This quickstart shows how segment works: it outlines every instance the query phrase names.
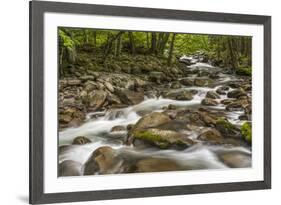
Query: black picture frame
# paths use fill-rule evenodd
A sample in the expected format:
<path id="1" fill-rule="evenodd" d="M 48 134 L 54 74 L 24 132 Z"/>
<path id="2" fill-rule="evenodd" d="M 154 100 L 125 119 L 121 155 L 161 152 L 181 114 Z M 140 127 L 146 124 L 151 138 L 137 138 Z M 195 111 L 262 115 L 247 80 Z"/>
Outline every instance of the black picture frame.
<path id="1" fill-rule="evenodd" d="M 30 182 L 30 186 L 29 190 L 30 196 L 29 202 L 32 204 L 39 204 L 61 202 L 88 201 L 93 200 L 102 200 L 126 198 L 148 197 L 170 195 L 177 195 L 203 193 L 266 189 L 271 189 L 271 16 L 252 15 L 221 13 L 202 12 L 196 11 L 172 10 L 163 9 L 130 7 L 112 6 L 85 4 L 54 2 L 31 1 L 30 6 L 30 102 L 30 174 L 29 178 Z M 47 12 L 61 13 L 107 15 L 114 16 L 133 17 L 163 19 L 188 20 L 210 22 L 221 22 L 263 25 L 264 29 L 264 160 L 264 181 L 258 181 L 209 184 L 174 186 L 146 188 L 125 189 L 94 191 L 86 191 L 66 193 L 54 193 L 48 194 L 44 193 L 43 167 L 44 143 L 43 137 L 44 125 L 43 127 L 44 107 L 43 101 L 44 95 L 44 47 L 43 43 L 44 35 L 44 13 Z"/>

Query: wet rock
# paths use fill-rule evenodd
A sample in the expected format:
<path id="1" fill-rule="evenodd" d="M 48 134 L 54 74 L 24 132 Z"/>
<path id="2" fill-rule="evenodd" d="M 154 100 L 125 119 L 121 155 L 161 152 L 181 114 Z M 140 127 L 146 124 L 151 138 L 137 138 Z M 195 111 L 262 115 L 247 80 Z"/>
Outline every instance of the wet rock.
<path id="1" fill-rule="evenodd" d="M 91 140 L 86 137 L 82 136 L 79 136 L 75 138 L 72 143 L 74 145 L 81 145 L 89 143 L 91 143 Z"/>
<path id="2" fill-rule="evenodd" d="M 183 168 L 178 164 L 174 161 L 168 159 L 156 158 L 146 158 L 148 159 L 143 159 L 137 162 L 135 166 L 135 172 L 156 172 L 169 171 L 182 170 Z"/>
<path id="3" fill-rule="evenodd" d="M 84 166 L 84 175 L 106 174 L 113 174 L 120 173 L 124 172 L 123 162 L 124 162 L 122 158 L 118 156 L 118 154 L 115 150 L 108 146 L 104 146 L 95 150 L 91 155 L 87 161 Z"/>
<path id="4" fill-rule="evenodd" d="M 122 102 L 123 103 L 129 105 L 134 105 L 139 103 L 143 101 L 144 99 L 144 93 L 143 91 L 139 92 L 135 92 L 131 90 L 123 89 L 124 90 L 119 89 L 115 89 L 115 93 L 119 98 Z"/>
<path id="5" fill-rule="evenodd" d="M 178 82 L 172 82 L 170 88 L 174 89 L 178 89 L 182 87 L 180 83 Z"/>
<path id="6" fill-rule="evenodd" d="M 156 127 L 168 122 L 172 120 L 165 114 L 157 112 L 153 112 L 153 113 L 146 115 L 143 117 L 135 124 L 133 128 L 133 132 L 145 129 L 150 128 Z"/>
<path id="7" fill-rule="evenodd" d="M 184 149 L 196 143 L 190 139 L 187 138 L 186 135 L 173 131 L 169 130 L 164 130 L 152 128 L 151 129 L 147 129 L 143 131 L 138 131 L 134 133 L 134 141 L 139 140 L 143 142 L 157 147 L 161 149 L 166 149 L 170 148 L 177 149 Z M 132 143 L 136 145 L 134 142 Z"/>
<path id="8" fill-rule="evenodd" d="M 225 100 L 221 100 L 220 103 L 226 105 L 227 105 L 235 101 L 236 100 L 230 99 L 223 99 Z"/>
<path id="9" fill-rule="evenodd" d="M 59 176 L 78 176 L 82 175 L 82 172 L 81 167 L 82 169 L 82 164 L 78 162 L 70 160 L 67 160 L 63 161 L 63 162 L 59 164 Z"/>
<path id="10" fill-rule="evenodd" d="M 79 79 L 84 82 L 88 81 L 89 80 L 95 80 L 95 77 L 91 75 L 83 75 L 85 76 L 80 76 Z"/>
<path id="11" fill-rule="evenodd" d="M 105 82 L 104 85 L 112 94 L 114 92 L 114 88 L 111 83 L 107 82 Z"/>
<path id="12" fill-rule="evenodd" d="M 199 135 L 198 138 L 200 140 L 205 141 L 212 144 L 222 144 L 224 142 L 224 138 L 218 130 L 214 129 L 210 129 L 206 131 Z"/>
<path id="13" fill-rule="evenodd" d="M 173 92 L 168 92 L 164 94 L 164 97 L 167 98 L 175 100 L 179 100 L 188 101 L 193 99 L 194 92 L 187 90 L 180 90 L 182 91 L 175 92 L 171 91 Z"/>
<path id="14" fill-rule="evenodd" d="M 229 89 L 229 87 L 227 86 L 223 86 L 219 87 L 216 91 L 216 93 L 217 93 L 221 95 L 226 95 L 226 94 Z"/>
<path id="15" fill-rule="evenodd" d="M 59 125 L 62 129 L 62 127 L 73 126 L 77 126 L 81 124 L 84 121 L 85 117 L 85 113 L 78 109 L 74 107 L 66 107 L 68 108 L 64 108 L 64 110 L 60 111 L 59 114 Z"/>
<path id="16" fill-rule="evenodd" d="M 182 79 L 179 81 L 182 85 L 187 86 L 193 86 L 194 81 L 191 79 L 186 78 Z"/>
<path id="17" fill-rule="evenodd" d="M 218 105 L 218 102 L 215 100 L 210 98 L 206 98 L 202 100 L 201 103 L 202 105 L 209 106 L 214 106 Z"/>
<path id="18" fill-rule="evenodd" d="M 230 98 L 238 98 L 242 96 L 247 96 L 247 94 L 241 89 L 237 89 L 230 91 L 227 93 L 227 97 Z"/>
<path id="19" fill-rule="evenodd" d="M 120 132 L 125 131 L 128 129 L 124 126 L 118 125 L 113 127 L 112 127 L 110 132 Z"/>
<path id="20" fill-rule="evenodd" d="M 77 86 L 81 84 L 81 80 L 77 79 L 68 79 L 67 81 L 67 85 L 70 86 Z"/>
<path id="21" fill-rule="evenodd" d="M 226 108 L 227 111 L 243 111 L 244 109 L 243 103 L 240 101 L 234 101 L 236 102 L 232 102 L 227 105 Z"/>
<path id="22" fill-rule="evenodd" d="M 211 80 L 206 78 L 207 79 L 203 78 L 198 78 L 194 79 L 194 85 L 197 86 L 201 87 L 205 86 L 209 86 L 211 84 Z"/>
<path id="23" fill-rule="evenodd" d="M 234 125 L 225 119 L 223 118 L 219 118 L 216 122 L 216 129 L 225 137 L 237 138 L 241 139 L 241 133 L 239 128 L 238 128 Z"/>
<path id="24" fill-rule="evenodd" d="M 251 167 L 251 162 L 252 160 L 251 155 L 243 152 L 237 151 L 231 151 L 233 152 L 229 152 L 218 154 L 219 159 L 225 164 L 228 166 L 232 168 L 242 168 Z"/>
<path id="25" fill-rule="evenodd" d="M 206 98 L 216 99 L 220 99 L 220 96 L 216 93 L 213 91 L 208 91 L 206 95 Z"/>
<path id="26" fill-rule="evenodd" d="M 92 111 L 96 111 L 100 109 L 105 102 L 105 101 L 107 97 L 107 93 L 105 91 L 101 90 L 97 90 L 90 92 L 88 95 L 88 104 Z"/>
<path id="27" fill-rule="evenodd" d="M 246 122 L 242 124 L 241 130 L 242 136 L 245 141 L 250 144 L 252 143 L 252 126 L 251 122 Z"/>
<path id="28" fill-rule="evenodd" d="M 241 120 L 245 120 L 243 121 L 250 120 L 251 120 L 251 117 L 249 115 L 243 114 L 241 115 L 240 115 L 238 119 Z"/>

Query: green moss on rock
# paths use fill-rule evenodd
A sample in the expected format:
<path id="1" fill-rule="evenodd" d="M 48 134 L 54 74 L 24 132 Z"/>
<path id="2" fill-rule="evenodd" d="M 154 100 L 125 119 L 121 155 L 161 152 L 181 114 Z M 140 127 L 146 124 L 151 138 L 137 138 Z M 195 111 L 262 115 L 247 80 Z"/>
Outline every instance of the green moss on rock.
<path id="1" fill-rule="evenodd" d="M 238 68 L 236 72 L 237 75 L 250 76 L 252 75 L 252 68 L 250 67 L 247 67 L 243 68 Z"/>
<path id="2" fill-rule="evenodd" d="M 252 141 L 252 129 L 251 124 L 250 122 L 246 122 L 242 125 L 241 130 L 241 132 L 244 139 L 246 141 L 249 143 L 253 142 Z"/>

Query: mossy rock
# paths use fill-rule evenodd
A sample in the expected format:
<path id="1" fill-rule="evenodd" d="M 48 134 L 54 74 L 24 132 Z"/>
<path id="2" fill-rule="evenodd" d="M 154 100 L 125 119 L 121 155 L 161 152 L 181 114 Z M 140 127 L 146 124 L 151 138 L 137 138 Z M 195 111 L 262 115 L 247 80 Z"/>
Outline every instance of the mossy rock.
<path id="1" fill-rule="evenodd" d="M 139 131 L 134 133 L 134 139 L 140 140 L 144 142 L 157 147 L 161 149 L 175 148 L 176 149 L 184 149 L 194 144 L 194 141 L 190 140 L 191 139 L 186 138 L 186 136 L 177 132 L 169 130 L 164 130 L 158 129 L 152 128 L 154 129 L 149 129 L 141 131 Z"/>
<path id="2" fill-rule="evenodd" d="M 250 122 L 246 122 L 242 125 L 241 130 L 242 136 L 244 140 L 250 144 L 251 144 L 252 140 L 252 127 Z"/>
<path id="3" fill-rule="evenodd" d="M 217 130 L 219 130 L 223 136 L 228 137 L 232 137 L 236 138 L 241 137 L 241 133 L 239 129 L 234 125 L 228 121 L 224 118 L 218 118 L 216 122 L 216 126 Z"/>
<path id="4" fill-rule="evenodd" d="M 243 68 L 238 68 L 236 72 L 237 75 L 248 76 L 252 76 L 252 68 L 250 67 L 247 67 Z"/>

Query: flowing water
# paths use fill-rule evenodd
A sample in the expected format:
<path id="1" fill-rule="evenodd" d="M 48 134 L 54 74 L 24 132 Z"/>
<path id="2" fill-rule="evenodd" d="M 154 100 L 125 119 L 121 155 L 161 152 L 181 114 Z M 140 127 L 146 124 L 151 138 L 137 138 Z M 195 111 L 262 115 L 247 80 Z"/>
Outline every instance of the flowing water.
<path id="1" fill-rule="evenodd" d="M 216 90 L 218 86 L 212 88 L 208 87 L 186 87 L 180 89 L 191 90 L 197 90 L 198 92 L 191 101 L 179 101 L 170 99 L 166 99 L 161 97 L 157 98 L 147 98 L 139 104 L 131 106 L 126 108 L 109 110 L 103 113 L 104 112 L 89 113 L 86 122 L 79 127 L 65 129 L 59 133 L 59 146 L 69 145 L 67 149 L 63 150 L 59 155 L 59 163 L 60 163 L 66 160 L 72 160 L 84 164 L 87 160 L 93 151 L 102 146 L 109 146 L 115 149 L 119 152 L 127 155 L 133 158 L 149 156 L 149 157 L 162 158 L 174 160 L 184 168 L 189 169 L 214 169 L 229 168 L 219 159 L 218 154 L 225 153 L 243 153 L 243 155 L 248 156 L 241 159 L 243 166 L 251 166 L 251 152 L 250 148 L 244 147 L 230 147 L 222 145 L 218 146 L 205 145 L 205 144 L 199 142 L 199 143 L 187 149 L 179 151 L 175 150 L 161 150 L 154 148 L 144 148 L 140 149 L 132 146 L 127 146 L 123 144 L 123 140 L 126 135 L 126 131 L 114 132 L 110 132 L 111 128 L 118 125 L 126 126 L 130 124 L 135 124 L 142 116 L 138 113 L 162 112 L 164 107 L 172 104 L 178 106 L 191 107 L 200 105 L 202 99 L 204 99 L 207 92 L 211 90 Z M 76 136 L 86 136 L 93 142 L 85 145 L 71 145 L 73 140 Z M 241 112 L 232 112 L 226 116 L 230 121 L 240 126 L 243 121 L 237 120 Z M 220 85 L 232 80 L 236 80 L 235 76 L 224 74 L 220 74 L 220 77 L 218 81 Z M 216 69 L 208 64 L 198 63 L 190 67 L 193 69 L 197 68 L 208 69 Z M 220 104 L 217 106 L 211 108 L 213 109 L 224 110 L 224 105 Z M 198 136 L 194 133 L 194 139 Z M 96 119 L 92 117 L 96 115 Z"/>

